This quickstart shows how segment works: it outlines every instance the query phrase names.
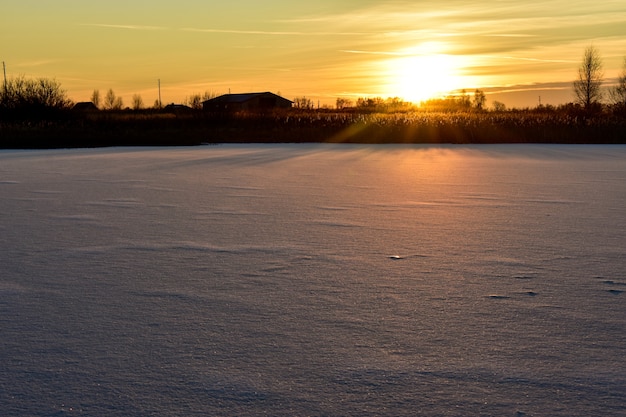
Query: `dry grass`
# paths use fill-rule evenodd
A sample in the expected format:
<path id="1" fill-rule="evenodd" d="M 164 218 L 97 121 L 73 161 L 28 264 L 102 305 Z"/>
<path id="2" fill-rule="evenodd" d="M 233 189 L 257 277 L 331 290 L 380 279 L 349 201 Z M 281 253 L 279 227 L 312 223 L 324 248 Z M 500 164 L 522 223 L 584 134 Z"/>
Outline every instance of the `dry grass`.
<path id="1" fill-rule="evenodd" d="M 267 113 L 209 114 L 197 111 L 184 112 L 175 114 L 155 111 L 134 112 L 130 111 L 79 113 L 67 113 L 53 120 L 34 120 L 26 119 L 0 121 L 0 148 L 17 148 L 86 147 L 137 145 L 192 145 L 204 143 L 249 142 L 420 143 L 626 143 L 626 117 L 602 112 L 593 116 L 574 111 L 561 111 L 447 112 L 366 113 L 329 111 L 291 111 Z"/>

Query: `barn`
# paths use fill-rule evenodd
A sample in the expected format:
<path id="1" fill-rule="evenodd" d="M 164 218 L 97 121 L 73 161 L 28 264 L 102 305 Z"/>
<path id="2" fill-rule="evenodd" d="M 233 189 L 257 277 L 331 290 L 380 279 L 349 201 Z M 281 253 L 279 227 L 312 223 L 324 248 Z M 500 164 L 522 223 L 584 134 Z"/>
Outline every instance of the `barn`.
<path id="1" fill-rule="evenodd" d="M 291 108 L 293 102 L 280 96 L 270 92 L 261 92 L 257 93 L 226 94 L 202 102 L 204 111 L 228 112 L 245 111 L 262 111 L 266 110 Z"/>

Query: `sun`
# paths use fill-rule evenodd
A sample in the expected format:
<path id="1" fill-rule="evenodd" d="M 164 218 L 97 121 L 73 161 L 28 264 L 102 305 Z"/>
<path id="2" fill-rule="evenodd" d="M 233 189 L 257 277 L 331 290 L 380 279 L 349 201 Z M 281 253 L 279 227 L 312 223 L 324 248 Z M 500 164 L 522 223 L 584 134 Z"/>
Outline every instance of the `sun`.
<path id="1" fill-rule="evenodd" d="M 386 62 L 388 85 L 387 91 L 390 96 L 396 96 L 412 102 L 417 103 L 432 98 L 444 96 L 455 90 L 462 88 L 463 78 L 461 74 L 462 67 L 458 57 L 445 54 L 417 54 L 397 57 Z"/>

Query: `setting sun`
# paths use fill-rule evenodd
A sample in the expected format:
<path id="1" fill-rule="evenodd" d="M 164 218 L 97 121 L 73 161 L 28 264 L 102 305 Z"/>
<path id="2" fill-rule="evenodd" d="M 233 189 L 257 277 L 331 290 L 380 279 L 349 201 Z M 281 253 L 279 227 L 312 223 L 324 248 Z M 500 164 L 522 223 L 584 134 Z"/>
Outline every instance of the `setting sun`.
<path id="1" fill-rule="evenodd" d="M 413 55 L 392 59 L 386 63 L 389 82 L 388 90 L 390 96 L 397 96 L 415 103 L 435 97 L 443 96 L 457 89 L 463 88 L 462 79 L 460 73 L 461 67 L 458 59 L 453 56 L 444 54 L 432 54 L 430 55 Z"/>
<path id="2" fill-rule="evenodd" d="M 284 0 L 219 2 L 188 0 L 182 8 L 176 1 L 152 0 L 147 11 L 144 2 L 79 2 L 68 0 L 53 2 L 4 1 L 0 21 L 3 69 L 7 78 L 55 78 L 73 101 L 88 101 L 95 89 L 103 93 L 111 89 L 128 104 L 137 95 L 148 105 L 157 101 L 182 104 L 194 95 L 273 91 L 290 100 L 306 97 L 319 106 L 334 108 L 338 97 L 354 103 L 362 97 L 396 97 L 416 103 L 465 90 L 483 89 L 491 102 L 498 101 L 510 106 L 534 106 L 539 103 L 557 105 L 572 101 L 572 82 L 576 76 L 578 58 L 587 44 L 593 44 L 604 56 L 604 72 L 608 81 L 620 74 L 626 43 L 626 15 L 623 1 L 589 2 L 527 2 L 459 0 L 452 6 L 446 2 L 402 1 L 389 2 L 318 0 L 309 3 Z"/>

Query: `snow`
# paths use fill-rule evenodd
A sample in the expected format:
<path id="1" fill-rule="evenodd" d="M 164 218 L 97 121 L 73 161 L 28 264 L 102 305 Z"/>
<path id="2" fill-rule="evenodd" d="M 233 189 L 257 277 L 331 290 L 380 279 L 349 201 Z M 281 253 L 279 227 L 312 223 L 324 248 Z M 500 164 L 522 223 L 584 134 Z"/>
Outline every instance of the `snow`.
<path id="1" fill-rule="evenodd" d="M 79 150 L 0 151 L 0 414 L 4 416 L 207 416 L 255 415 L 623 416 L 626 412 L 626 186 L 626 146 L 513 145 L 445 146 L 279 145 L 226 145 L 189 148 L 114 148 Z"/>

